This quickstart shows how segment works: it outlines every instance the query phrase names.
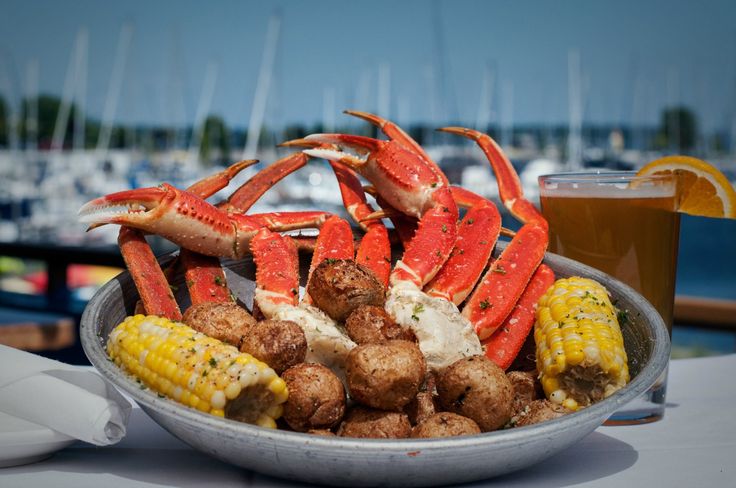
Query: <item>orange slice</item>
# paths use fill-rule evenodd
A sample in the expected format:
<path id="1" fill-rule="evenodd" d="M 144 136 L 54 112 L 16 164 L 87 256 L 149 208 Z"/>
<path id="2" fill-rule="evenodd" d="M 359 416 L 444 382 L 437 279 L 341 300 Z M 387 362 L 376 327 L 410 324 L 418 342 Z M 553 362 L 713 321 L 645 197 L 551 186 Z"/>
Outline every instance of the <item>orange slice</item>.
<path id="1" fill-rule="evenodd" d="M 710 164 L 697 158 L 677 155 L 665 157 L 652 161 L 639 170 L 638 175 L 673 174 L 678 175 L 678 211 L 693 215 L 712 217 L 736 218 L 736 191 L 728 180 L 720 171 Z"/>

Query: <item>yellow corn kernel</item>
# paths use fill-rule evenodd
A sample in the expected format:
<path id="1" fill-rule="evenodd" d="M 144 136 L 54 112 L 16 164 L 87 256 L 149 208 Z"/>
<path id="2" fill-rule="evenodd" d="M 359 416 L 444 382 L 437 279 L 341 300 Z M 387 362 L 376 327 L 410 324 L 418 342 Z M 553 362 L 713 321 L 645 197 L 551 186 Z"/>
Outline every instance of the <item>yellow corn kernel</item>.
<path id="1" fill-rule="evenodd" d="M 546 395 L 550 400 L 573 409 L 588 405 L 601 399 L 595 396 L 603 392 L 608 396 L 624 386 L 629 380 L 627 360 L 623 339 L 614 308 L 604 287 L 593 280 L 577 277 L 558 280 L 538 302 L 534 335 L 536 346 L 537 367 L 540 372 L 540 380 Z M 594 378 L 600 388 L 583 391 L 577 386 L 576 378 Z"/>
<path id="2" fill-rule="evenodd" d="M 269 400 L 249 416 L 256 419 L 259 426 L 275 427 L 275 419 L 281 415 L 288 393 L 285 382 L 268 366 L 247 354 L 241 353 L 235 348 L 197 332 L 183 324 L 161 317 L 137 315 L 127 318 L 110 333 L 107 344 L 107 351 L 113 362 L 135 376 L 144 384 L 156 392 L 170 397 L 187 406 L 218 416 L 224 416 L 229 403 L 244 395 L 250 394 L 249 387 L 264 388 L 270 392 Z"/>

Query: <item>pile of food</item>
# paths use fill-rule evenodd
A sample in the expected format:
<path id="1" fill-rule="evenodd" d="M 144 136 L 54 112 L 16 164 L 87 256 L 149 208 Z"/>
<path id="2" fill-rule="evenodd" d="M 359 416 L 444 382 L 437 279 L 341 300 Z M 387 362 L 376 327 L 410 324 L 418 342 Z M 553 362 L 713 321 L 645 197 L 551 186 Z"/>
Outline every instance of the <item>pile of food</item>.
<path id="1" fill-rule="evenodd" d="M 454 187 L 421 147 L 397 126 L 372 114 L 349 112 L 379 126 L 389 141 L 349 135 L 319 134 L 284 144 L 306 148 L 263 169 L 218 206 L 205 202 L 252 161 L 241 162 L 182 191 L 169 185 L 119 192 L 89 202 L 80 210 L 81 220 L 95 226 L 120 223 L 120 248 L 140 294 L 139 314 L 128 318 L 110 334 L 107 351 L 113 360 L 147 387 L 193 408 L 245 422 L 322 435 L 389 438 L 469 435 L 552 419 L 605 398 L 627 384 L 628 370 L 620 328 L 606 290 L 591 280 L 576 278 L 555 280 L 553 271 L 542 262 L 548 239 L 546 220 L 524 196 L 513 166 L 490 137 L 467 128 L 441 129 L 475 140 L 487 156 L 498 181 L 502 203 L 524 224 L 516 233 L 500 228 L 500 214 L 493 203 L 460 187 Z M 304 166 L 310 156 L 327 159 L 335 171 L 347 212 L 364 233 L 356 247 L 353 229 L 345 219 L 320 211 L 245 214 L 252 204 L 276 181 Z M 230 294 L 218 257 L 240 258 L 251 254 L 256 267 L 256 290 L 250 312 Z M 143 237 L 145 232 L 161 235 L 183 247 L 176 261 L 162 271 Z M 167 281 L 181 267 L 184 271 L 192 306 L 182 314 Z M 312 252 L 305 293 L 300 298 L 299 249 Z M 321 230 L 316 238 L 294 238 L 280 232 L 309 227 Z M 491 254 L 500 233 L 513 237 L 496 259 Z M 382 209 L 375 211 L 366 201 L 368 191 Z M 392 260 L 392 249 L 403 248 L 400 260 Z M 393 230 L 383 225 L 382 218 L 392 219 Z M 364 189 L 358 174 L 373 186 Z"/>

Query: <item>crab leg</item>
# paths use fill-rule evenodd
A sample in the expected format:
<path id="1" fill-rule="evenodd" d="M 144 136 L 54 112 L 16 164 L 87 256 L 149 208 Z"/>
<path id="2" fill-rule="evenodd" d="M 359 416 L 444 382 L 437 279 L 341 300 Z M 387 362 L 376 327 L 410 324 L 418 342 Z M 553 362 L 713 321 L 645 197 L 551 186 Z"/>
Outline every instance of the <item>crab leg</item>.
<path id="1" fill-rule="evenodd" d="M 485 200 L 481 200 L 469 209 L 459 226 L 458 235 L 451 256 L 431 282 L 425 288 L 425 292 L 430 295 L 446 299 L 456 305 L 462 303 L 472 290 L 486 267 L 499 234 L 500 230 L 501 217 L 495 205 Z"/>
<path id="2" fill-rule="evenodd" d="M 256 290 L 254 300 L 260 310 L 269 318 L 273 316 L 277 308 L 284 305 L 297 306 L 299 296 L 299 266 L 297 250 L 292 240 L 287 236 L 283 236 L 263 228 L 257 232 L 250 242 L 250 247 L 256 267 Z"/>
<path id="3" fill-rule="evenodd" d="M 182 249 L 179 256 L 185 270 L 185 278 L 192 305 L 209 302 L 214 303 L 228 302 L 232 300 L 225 276 L 218 258 L 200 254 L 186 249 Z M 257 160 L 246 160 L 235 164 L 223 171 L 199 181 L 188 187 L 187 191 L 205 199 L 223 188 L 242 170 L 258 162 Z M 242 192 L 247 183 L 238 190 Z"/>
<path id="4" fill-rule="evenodd" d="M 362 219 L 373 212 L 373 208 L 366 202 L 365 193 L 357 176 L 352 170 L 343 166 L 330 163 L 338 181 L 344 205 L 347 211 L 354 221 L 358 223 L 365 232 L 358 247 L 357 253 L 355 257 L 356 262 L 366 267 L 375 273 L 376 277 L 386 286 L 388 286 L 391 263 L 391 249 L 387 229 L 378 219 L 363 223 Z"/>
<path id="5" fill-rule="evenodd" d="M 383 133 L 392 141 L 400 145 L 404 148 L 418 155 L 423 159 L 427 161 L 431 161 L 430 157 L 418 143 L 402 129 L 394 123 L 377 115 L 359 111 L 345 110 L 344 113 L 363 119 L 380 128 Z M 435 164 L 429 166 L 446 185 L 450 185 L 445 174 Z"/>
<path id="6" fill-rule="evenodd" d="M 541 262 L 548 243 L 548 224 L 533 204 L 524 198 L 520 181 L 509 160 L 505 156 L 498 145 L 488 136 L 472 129 L 450 127 L 439 130 L 464 136 L 473 140 L 480 146 L 488 158 L 499 184 L 499 192 L 503 203 L 517 219 L 525 223 L 499 257 L 491 266 L 479 285 L 471 295 L 463 313 L 473 324 L 481 340 L 488 338 L 498 329 L 517 303 L 533 274 Z"/>
<path id="7" fill-rule="evenodd" d="M 385 218 L 389 218 L 393 224 L 394 228 L 404 250 L 414 237 L 418 226 L 418 219 L 404 214 L 394 209 L 375 191 L 375 187 L 371 185 L 364 188 L 364 192 L 373 196 L 381 209 L 364 216 L 359 221 L 366 226 L 368 222 L 375 221 Z"/>
<path id="8" fill-rule="evenodd" d="M 157 260 L 144 236 L 140 231 L 125 226 L 120 229 L 118 236 L 118 243 L 123 258 L 139 293 L 145 311 L 149 314 L 159 315 L 174 320 L 181 320 L 182 315 L 164 274 L 159 265 Z"/>
<path id="9" fill-rule="evenodd" d="M 459 227 L 455 245 L 448 260 L 433 279 L 425 288 L 425 292 L 431 296 L 444 298 L 456 305 L 460 304 L 472 290 L 485 268 L 490 258 L 492 250 L 499 235 L 501 219 L 500 214 L 493 203 L 468 190 L 459 187 L 451 186 L 451 191 L 454 199 L 459 207 L 470 208 Z M 381 215 L 378 211 L 361 218 L 368 220 Z M 392 124 L 410 143 L 417 144 L 396 126 Z M 397 212 L 391 208 L 386 214 L 392 218 Z M 375 116 L 371 116 L 378 120 L 384 120 Z"/>
<path id="10" fill-rule="evenodd" d="M 318 148 L 306 149 L 305 153 L 349 166 L 374 184 L 388 204 L 404 213 L 420 219 L 419 226 L 414 237 L 407 246 L 402 260 L 398 262 L 390 277 L 391 286 L 401 284 L 420 289 L 434 276 L 447 259 L 455 241 L 458 211 L 445 179 L 438 176 L 436 165 L 397 143 L 359 136 L 332 134 L 319 134 L 306 137 L 308 143 L 318 142 L 324 146 Z"/>
<path id="11" fill-rule="evenodd" d="M 262 226 L 278 231 L 320 226 L 330 214 L 320 211 L 290 212 L 249 215 L 229 214 L 218 209 L 197 196 L 164 183 L 157 188 L 145 188 L 114 193 L 94 200 L 83 205 L 79 212 L 80 221 L 90 223 L 113 223 L 132 227 L 167 238 L 182 247 L 211 256 L 225 256 L 238 259 L 249 253 L 248 242 Z"/>
<path id="12" fill-rule="evenodd" d="M 318 309 L 304 302 L 298 305 L 298 287 L 299 283 L 297 250 L 293 242 L 289 237 L 273 233 L 264 228 L 257 232 L 250 242 L 251 251 L 256 265 L 256 289 L 254 299 L 254 309 L 258 308 L 267 318 L 277 320 L 293 320 L 303 329 L 308 345 L 306 362 L 318 362 L 332 368 L 338 376 L 344 377 L 344 366 L 347 355 L 356 344 L 347 337 L 328 316 Z M 338 248 L 343 247 L 344 243 L 333 240 L 330 231 L 324 234 L 320 232 L 317 248 L 327 248 L 332 241 Z"/>
<path id="13" fill-rule="evenodd" d="M 404 148 L 418 155 L 423 159 L 431 162 L 431 158 L 417 142 L 395 123 L 376 115 L 361 111 L 345 110 L 344 113 L 350 115 L 360 118 L 372 124 L 377 127 L 392 141 L 400 145 Z M 398 214 L 388 215 L 394 226 L 405 249 L 416 233 L 417 225 L 416 219 L 402 214 L 399 211 Z M 449 185 L 446 175 L 433 163 L 428 166 L 445 185 Z M 377 201 L 383 210 L 391 207 L 381 198 L 377 196 Z"/>
<path id="14" fill-rule="evenodd" d="M 553 285 L 555 278 L 554 272 L 544 264 L 540 264 L 522 295 L 510 314 L 504 321 L 497 331 L 482 343 L 484 347 L 486 356 L 502 368 L 506 369 L 511 365 L 521 349 L 534 324 L 536 305 L 543 294 Z"/>
<path id="15" fill-rule="evenodd" d="M 451 256 L 437 275 L 425 288 L 425 292 L 432 296 L 441 297 L 457 305 L 463 302 L 472 290 L 489 262 L 493 248 L 501 231 L 501 217 L 495 205 L 488 200 L 468 190 L 455 186 L 451 187 L 452 195 L 459 207 L 469 208 L 458 228 L 458 236 L 454 247 Z"/>
<path id="16" fill-rule="evenodd" d="M 180 255 L 185 268 L 187 284 L 191 300 L 193 305 L 205 302 L 227 302 L 232 300 L 228 286 L 218 258 L 197 253 L 183 248 Z M 221 209 L 230 212 L 245 213 L 269 189 L 277 182 L 305 165 L 309 158 L 302 153 L 294 153 L 277 161 L 258 172 L 241 186 L 225 201 L 216 206 Z M 220 173 L 190 186 L 187 190 L 201 197 L 206 198 L 223 188 L 245 165 L 233 172 L 235 165 L 227 170 L 227 174 Z M 249 163 L 248 167 L 257 160 L 237 164 Z M 210 179 L 214 184 L 208 185 Z"/>
<path id="17" fill-rule="evenodd" d="M 258 163 L 258 160 L 253 159 L 251 160 L 245 160 L 237 162 L 220 172 L 216 173 L 197 182 L 188 187 L 187 191 L 199 196 L 204 199 L 208 198 L 227 186 L 234 177 L 246 168 Z"/>
<path id="18" fill-rule="evenodd" d="M 332 259 L 354 259 L 354 237 L 349 223 L 337 216 L 332 216 L 326 220 L 320 229 L 320 231 L 310 265 L 308 281 L 316 267 L 325 260 Z M 311 298 L 307 293 L 304 298 L 305 303 L 311 303 Z"/>
<path id="19" fill-rule="evenodd" d="M 174 298 L 165 275 L 161 269 L 156 258 L 141 231 L 123 226 L 119 232 L 118 241 L 122 256 L 139 292 L 145 313 L 163 316 L 175 320 L 181 320 L 181 312 Z M 223 171 L 202 180 L 191 186 L 189 190 L 203 198 L 208 197 L 226 186 L 232 178 L 245 168 L 257 162 L 256 160 L 246 160 L 234 164 Z M 197 273 L 193 276 L 187 276 L 187 281 L 213 283 L 217 281 L 217 276 L 213 276 L 211 270 L 208 274 L 211 280 L 205 279 L 201 280 L 197 279 Z M 200 291 L 195 289 L 192 300 L 198 299 Z M 224 281 L 224 275 L 220 270 L 220 279 Z M 215 293 L 214 298 L 219 297 L 219 293 Z M 211 293 L 206 289 L 204 293 Z"/>

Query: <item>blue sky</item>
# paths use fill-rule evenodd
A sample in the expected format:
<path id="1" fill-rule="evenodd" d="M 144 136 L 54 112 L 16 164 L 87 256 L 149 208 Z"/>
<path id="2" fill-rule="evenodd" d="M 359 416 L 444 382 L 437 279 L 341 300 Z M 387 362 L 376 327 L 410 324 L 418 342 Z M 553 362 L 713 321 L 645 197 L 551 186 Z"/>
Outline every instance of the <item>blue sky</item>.
<path id="1" fill-rule="evenodd" d="M 2 0 L 0 9 L 0 78 L 8 72 L 14 86 L 22 88 L 28 60 L 39 60 L 41 91 L 60 94 L 76 34 L 81 26 L 89 30 L 88 111 L 95 117 L 102 113 L 118 36 L 124 21 L 133 23 L 134 37 L 117 117 L 117 122 L 160 123 L 193 120 L 207 64 L 216 61 L 219 71 L 210 112 L 220 114 L 233 126 L 245 126 L 249 118 L 270 15 L 277 9 L 282 13 L 282 32 L 266 114 L 267 124 L 308 123 L 323 120 L 325 94 L 334 98 L 334 118 L 343 107 L 378 111 L 378 72 L 391 82 L 388 116 L 405 123 L 434 117 L 440 123 L 456 114 L 459 121 L 471 125 L 477 117 L 486 65 L 495 67 L 495 95 L 491 103 L 493 121 L 564 123 L 568 120 L 568 54 L 572 48 L 580 52 L 585 122 L 656 123 L 662 106 L 674 102 L 695 108 L 705 129 L 728 128 L 736 116 L 736 2 L 714 0 L 699 2 L 677 0 L 623 1 L 381 1 L 182 1 Z M 440 91 L 429 75 L 442 64 L 447 87 Z"/>

